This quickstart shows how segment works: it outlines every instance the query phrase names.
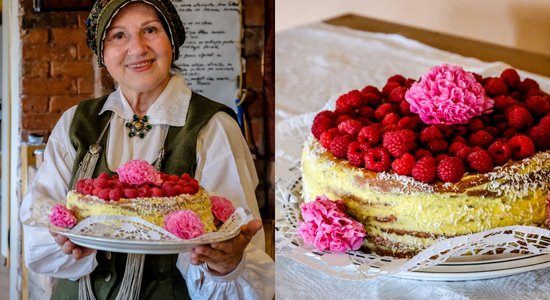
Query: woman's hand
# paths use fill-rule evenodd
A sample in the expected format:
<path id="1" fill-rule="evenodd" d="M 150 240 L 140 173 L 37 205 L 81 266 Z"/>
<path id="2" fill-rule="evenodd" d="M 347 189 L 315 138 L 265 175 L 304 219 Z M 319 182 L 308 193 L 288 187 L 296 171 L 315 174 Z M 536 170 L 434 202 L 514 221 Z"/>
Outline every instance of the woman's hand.
<path id="1" fill-rule="evenodd" d="M 208 245 L 200 245 L 194 248 L 191 253 L 191 263 L 195 265 L 207 263 L 210 272 L 216 275 L 224 275 L 229 273 L 235 269 L 242 259 L 244 251 L 251 239 L 262 227 L 261 221 L 257 220 L 252 220 L 246 225 L 241 226 L 241 233 L 232 239 L 225 241 Z"/>
<path id="2" fill-rule="evenodd" d="M 66 237 L 60 234 L 54 233 L 50 231 L 50 233 L 54 238 L 55 242 L 60 246 L 62 250 L 65 254 L 70 255 L 75 259 L 79 260 L 85 257 L 90 255 L 96 251 L 89 248 L 81 247 L 75 244 Z"/>

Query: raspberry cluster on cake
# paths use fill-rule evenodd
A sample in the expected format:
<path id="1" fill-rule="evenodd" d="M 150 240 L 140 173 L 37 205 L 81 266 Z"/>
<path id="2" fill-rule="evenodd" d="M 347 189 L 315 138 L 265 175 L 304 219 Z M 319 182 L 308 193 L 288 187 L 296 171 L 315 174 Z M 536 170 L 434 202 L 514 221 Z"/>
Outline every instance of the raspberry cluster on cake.
<path id="1" fill-rule="evenodd" d="M 102 173 L 96 178 L 78 180 L 75 185 L 75 189 L 68 192 L 66 199 L 66 205 L 55 205 L 50 216 L 50 220 L 53 225 L 60 227 L 71 228 L 79 222 L 89 217 L 109 215 L 137 217 L 163 228 L 182 238 L 187 239 L 196 237 L 216 230 L 216 221 L 223 222 L 234 209 L 229 200 L 221 198 L 225 201 L 212 201 L 207 191 L 202 188 L 195 179 L 186 173 L 179 175 L 171 175 L 156 171 L 150 164 L 142 160 L 132 160 L 120 167 L 115 174 Z"/>
<path id="2" fill-rule="evenodd" d="M 514 69 L 506 69 L 497 77 L 483 77 L 456 66 L 443 65 L 436 67 L 417 81 L 398 75 L 391 76 L 381 90 L 373 86 L 348 92 L 337 99 L 335 110 L 319 112 L 314 119 L 311 130 L 312 135 L 305 143 L 302 156 L 303 192 L 305 201 L 313 201 L 316 197 L 324 195 L 332 200 L 343 200 L 349 214 L 365 225 L 366 234 L 364 247 L 379 254 L 409 258 L 439 239 L 473 233 L 502 226 L 523 225 L 545 226 L 548 218 L 547 198 L 550 182 L 550 96 L 540 89 L 537 82 L 528 78 L 522 79 Z"/>

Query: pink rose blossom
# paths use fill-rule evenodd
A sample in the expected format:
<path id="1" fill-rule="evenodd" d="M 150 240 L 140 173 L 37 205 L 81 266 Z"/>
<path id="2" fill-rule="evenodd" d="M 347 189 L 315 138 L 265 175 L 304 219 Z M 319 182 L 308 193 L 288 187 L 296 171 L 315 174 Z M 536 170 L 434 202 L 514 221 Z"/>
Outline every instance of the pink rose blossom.
<path id="1" fill-rule="evenodd" d="M 168 231 L 177 236 L 183 239 L 191 239 L 202 235 L 205 233 L 204 228 L 204 224 L 196 213 L 190 210 L 180 210 L 171 213 L 165 216 L 164 223 L 164 228 Z"/>
<path id="2" fill-rule="evenodd" d="M 423 122 L 427 124 L 464 124 L 474 117 L 489 111 L 493 106 L 494 101 L 486 96 L 483 86 L 477 82 L 472 73 L 467 72 L 459 66 L 455 66 L 445 64 L 432 68 L 428 74 L 423 75 L 420 81 L 413 84 L 405 95 L 405 99 L 410 105 L 411 112 L 418 113 Z"/>
<path id="3" fill-rule="evenodd" d="M 77 222 L 77 218 L 73 214 L 73 212 L 64 205 L 60 204 L 56 204 L 52 209 L 51 214 L 50 212 L 49 218 L 50 222 L 55 226 L 65 228 L 71 228 L 75 226 Z"/>
<path id="4" fill-rule="evenodd" d="M 134 185 L 141 185 L 147 183 L 158 185 L 162 185 L 162 181 L 161 174 L 154 167 L 144 160 L 131 160 L 126 163 L 118 168 L 117 171 L 119 178 L 120 182 L 125 182 Z"/>
<path id="5" fill-rule="evenodd" d="M 317 197 L 315 201 L 300 205 L 304 221 L 299 224 L 298 232 L 303 239 L 305 243 L 315 245 L 318 250 L 327 250 L 335 252 L 345 252 L 351 250 L 356 250 L 361 247 L 363 238 L 365 234 L 364 226 L 360 223 L 352 219 L 344 212 L 345 208 L 341 200 L 334 202 L 323 196 Z"/>
<path id="6" fill-rule="evenodd" d="M 216 219 L 222 222 L 222 223 L 226 221 L 233 213 L 235 209 L 231 201 L 223 197 L 215 196 L 210 196 L 211 203 L 212 207 L 212 212 Z"/>

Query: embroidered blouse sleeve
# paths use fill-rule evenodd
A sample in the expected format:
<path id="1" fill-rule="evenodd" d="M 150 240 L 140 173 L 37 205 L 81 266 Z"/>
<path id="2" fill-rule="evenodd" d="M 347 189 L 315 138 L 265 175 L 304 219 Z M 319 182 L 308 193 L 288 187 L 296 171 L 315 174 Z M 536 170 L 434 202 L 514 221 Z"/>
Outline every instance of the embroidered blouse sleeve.
<path id="1" fill-rule="evenodd" d="M 197 163 L 196 178 L 206 190 L 223 196 L 232 200 L 235 207 L 241 207 L 249 209 L 257 220 L 261 220 L 255 193 L 258 180 L 251 155 L 246 142 L 237 124 L 231 117 L 224 113 L 217 113 L 201 132 L 197 142 Z M 253 238 L 246 250 L 242 261 L 234 271 L 224 276 L 216 276 L 209 273 L 205 265 L 197 266 L 189 264 L 189 254 L 180 254 L 178 261 L 178 266 L 186 280 L 191 297 L 202 299 L 272 299 L 274 292 L 274 262 L 264 251 L 265 246 L 264 233 L 261 229 Z"/>
<path id="2" fill-rule="evenodd" d="M 69 129 L 76 106 L 65 112 L 52 131 L 45 149 L 43 163 L 37 172 L 27 194 L 24 198 L 21 206 L 20 217 L 23 224 L 24 236 L 25 261 L 28 268 L 35 272 L 58 278 L 67 278 L 74 280 L 92 272 L 97 264 L 94 254 L 80 260 L 76 260 L 62 252 L 60 247 L 56 244 L 47 228 L 37 226 L 33 218 L 33 209 L 38 201 L 47 201 L 51 203 L 64 202 L 71 177 L 73 162 L 75 158 L 75 152 L 68 135 Z"/>

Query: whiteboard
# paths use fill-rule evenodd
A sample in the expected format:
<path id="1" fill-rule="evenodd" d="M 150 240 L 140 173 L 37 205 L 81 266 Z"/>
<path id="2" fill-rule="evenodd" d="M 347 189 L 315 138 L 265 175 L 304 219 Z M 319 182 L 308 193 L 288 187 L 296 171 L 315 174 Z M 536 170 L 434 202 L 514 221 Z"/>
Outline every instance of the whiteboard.
<path id="1" fill-rule="evenodd" d="M 241 13 L 241 6 L 239 1 L 216 0 L 172 0 L 184 24 L 186 32 L 186 39 L 180 50 L 180 58 L 174 63 L 183 70 L 183 74 L 192 90 L 213 100 L 223 103 L 236 110 L 235 100 L 238 96 L 240 88 L 239 79 L 242 70 L 241 61 L 241 34 L 242 30 Z"/>

